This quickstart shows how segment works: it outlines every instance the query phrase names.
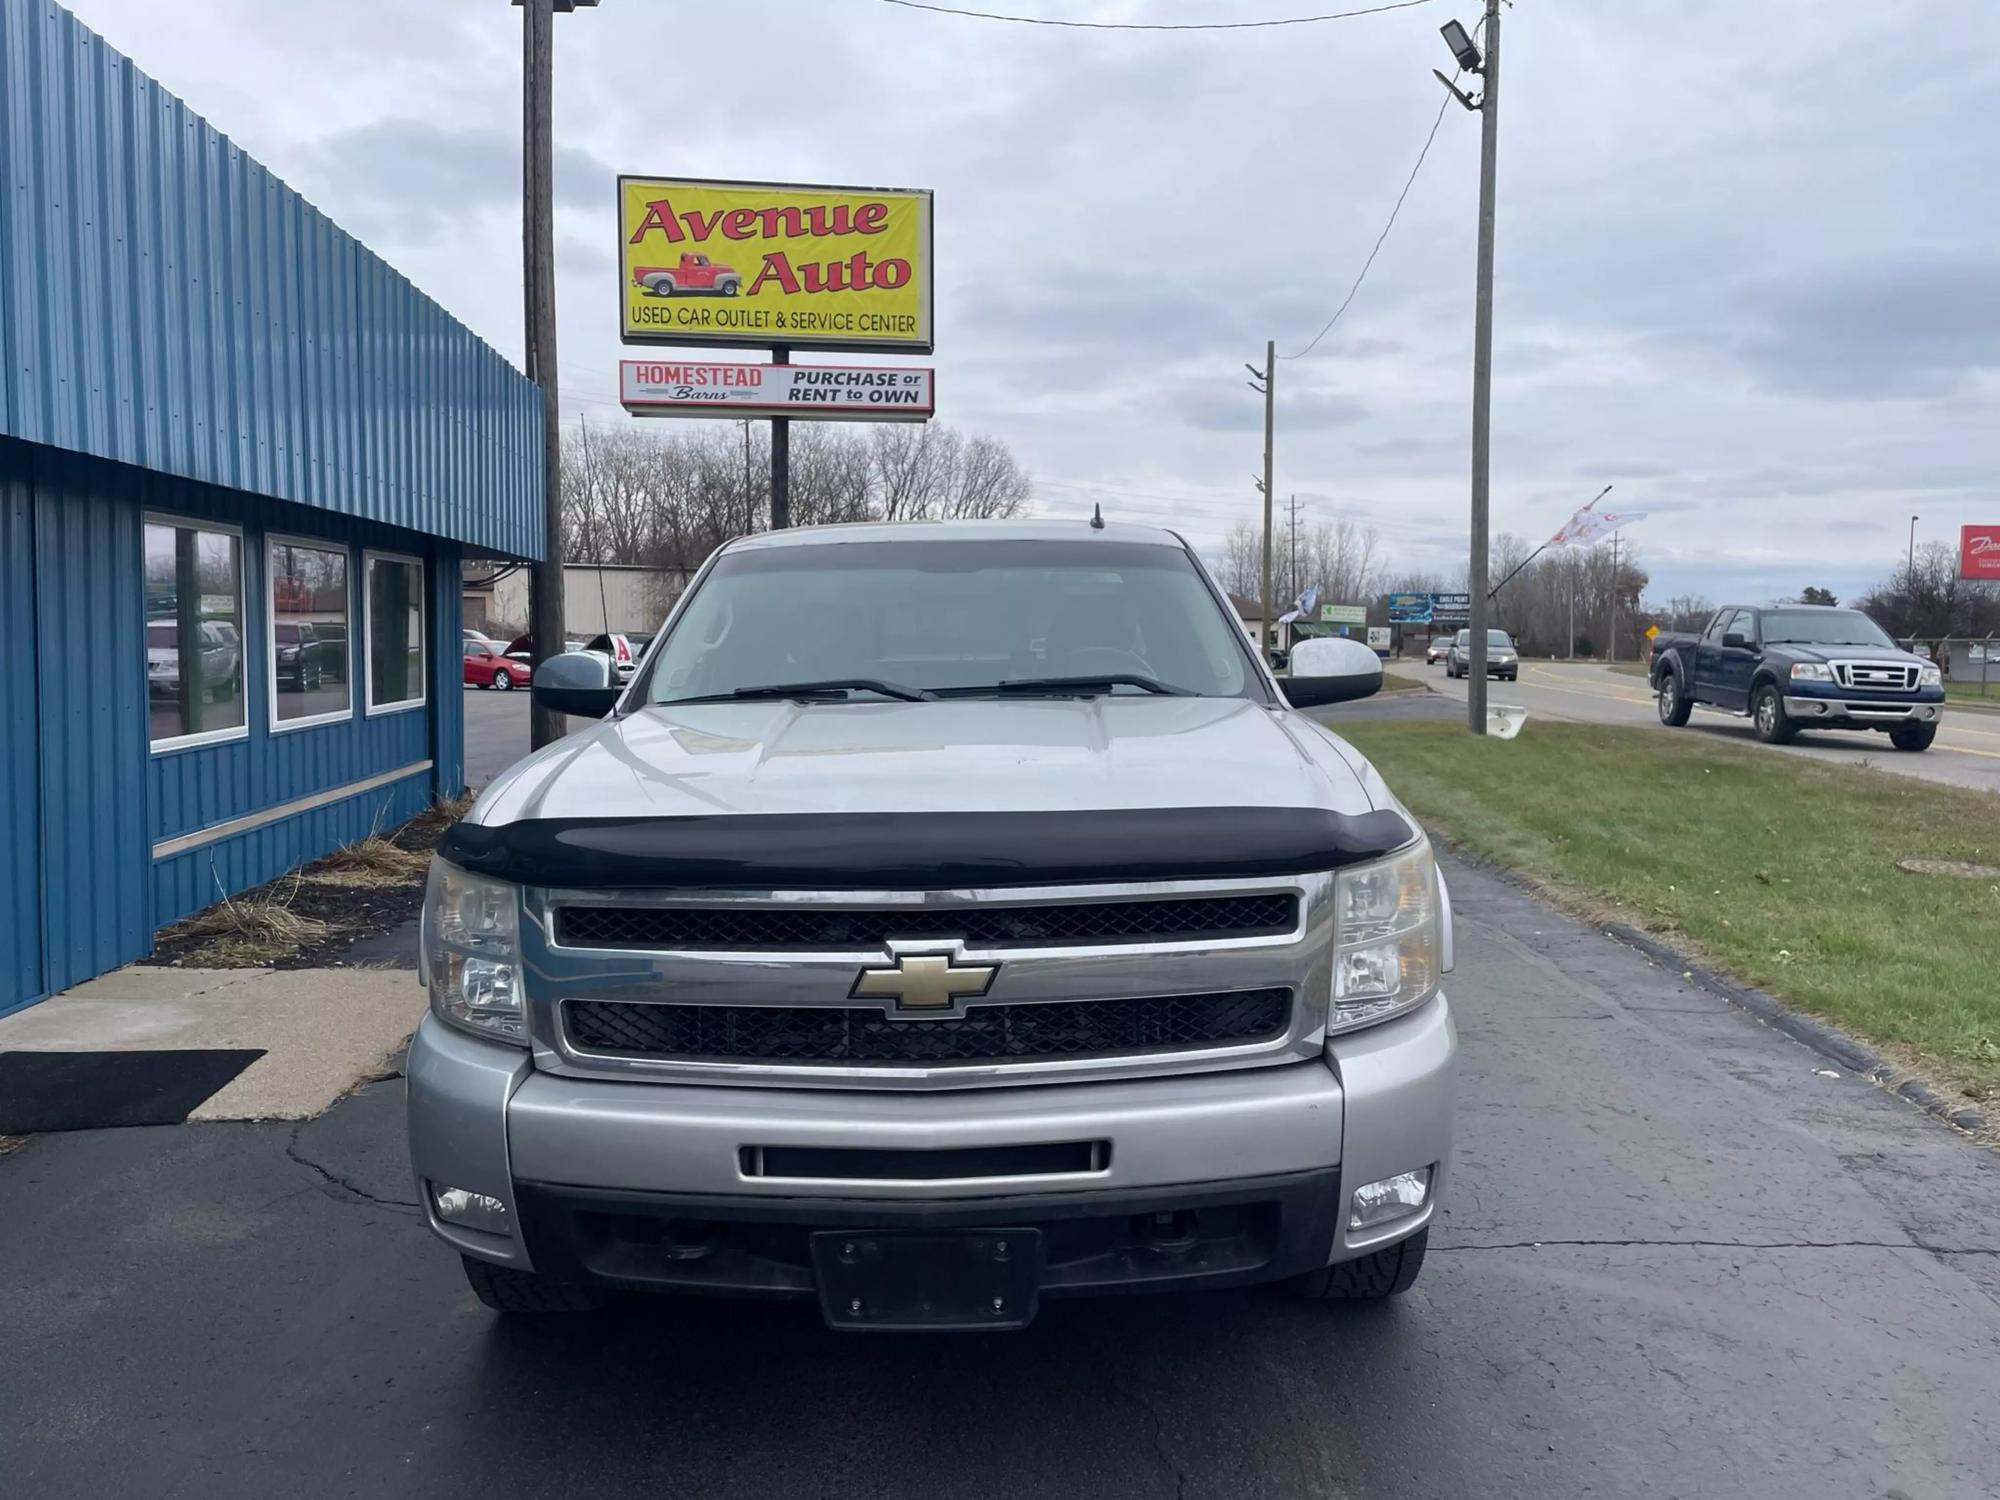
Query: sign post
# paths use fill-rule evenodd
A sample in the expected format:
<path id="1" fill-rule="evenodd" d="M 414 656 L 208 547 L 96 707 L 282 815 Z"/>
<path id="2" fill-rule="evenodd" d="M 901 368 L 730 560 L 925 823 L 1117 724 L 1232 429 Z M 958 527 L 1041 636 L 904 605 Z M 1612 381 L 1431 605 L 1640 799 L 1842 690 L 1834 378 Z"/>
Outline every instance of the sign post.
<path id="1" fill-rule="evenodd" d="M 788 369 L 795 349 L 930 353 L 933 349 L 932 197 L 929 191 L 621 175 L 617 183 L 620 284 L 620 335 L 623 343 L 769 349 L 772 371 Z M 801 396 L 770 410 L 772 526 L 789 525 L 789 421 L 812 402 Z M 844 419 L 926 420 L 932 411 L 882 403 L 879 410 L 848 411 Z M 711 403 L 717 409 L 669 411 L 654 401 L 647 414 L 743 416 L 728 403 Z M 773 375 L 771 389 L 800 390 L 785 377 Z"/>

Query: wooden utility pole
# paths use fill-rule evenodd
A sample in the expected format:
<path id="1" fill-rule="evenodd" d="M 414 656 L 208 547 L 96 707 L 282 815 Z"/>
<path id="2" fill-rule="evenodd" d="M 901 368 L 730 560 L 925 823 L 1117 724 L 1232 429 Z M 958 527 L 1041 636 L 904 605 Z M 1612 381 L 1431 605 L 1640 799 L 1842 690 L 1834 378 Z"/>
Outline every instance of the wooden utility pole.
<path id="1" fill-rule="evenodd" d="M 1468 729 L 1477 736 L 1486 734 L 1487 702 L 1488 554 L 1490 522 L 1489 487 L 1493 284 L 1497 147 L 1497 110 L 1500 64 L 1500 0 L 1485 0 L 1483 77 L 1484 87 L 1479 106 L 1482 124 L 1476 283 L 1469 580 Z"/>
<path id="2" fill-rule="evenodd" d="M 526 374 L 541 387 L 543 406 L 544 557 L 531 570 L 530 632 L 535 665 L 564 649 L 565 622 L 560 464 L 559 400 L 552 217 L 552 109 L 553 21 L 557 0 L 524 0 L 524 279 Z M 564 715 L 535 704 L 531 716 L 531 745 L 539 750 L 565 734 Z"/>

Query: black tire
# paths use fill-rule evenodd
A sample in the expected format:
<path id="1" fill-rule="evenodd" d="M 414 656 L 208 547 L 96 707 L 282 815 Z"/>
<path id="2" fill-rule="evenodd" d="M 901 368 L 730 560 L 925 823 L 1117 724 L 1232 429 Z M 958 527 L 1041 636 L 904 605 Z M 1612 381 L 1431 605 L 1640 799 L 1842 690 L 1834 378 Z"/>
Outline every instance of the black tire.
<path id="1" fill-rule="evenodd" d="M 734 297 L 738 294 L 740 283 L 734 279 L 725 279 L 718 288 L 724 297 Z"/>
<path id="2" fill-rule="evenodd" d="M 1303 1274 L 1289 1282 L 1290 1291 L 1309 1300 L 1331 1301 L 1380 1300 L 1406 1293 L 1417 1278 L 1425 1258 L 1428 1236 L 1428 1229 L 1371 1254 Z"/>
<path id="3" fill-rule="evenodd" d="M 1660 721 L 1668 727 L 1684 727 L 1690 719 L 1693 704 L 1681 691 L 1677 673 L 1668 669 L 1660 674 L 1657 692 L 1657 708 Z"/>
<path id="4" fill-rule="evenodd" d="M 588 1289 L 558 1282 L 534 1274 L 499 1266 L 465 1255 L 460 1256 L 470 1288 L 483 1306 L 501 1313 L 540 1315 L 594 1311 L 604 1305 L 604 1297 Z"/>
<path id="5" fill-rule="evenodd" d="M 673 294 L 675 289 L 673 281 L 667 277 L 659 277 L 648 283 L 647 289 L 653 295 L 661 297 L 669 297 Z"/>
<path id="6" fill-rule="evenodd" d="M 1902 725 L 1890 731 L 1891 742 L 1896 751 L 1921 752 L 1931 747 L 1937 732 L 1937 725 L 1933 723 Z"/>
<path id="7" fill-rule="evenodd" d="M 1795 722 L 1785 712 L 1781 696 L 1775 684 L 1766 682 L 1756 689 L 1752 696 L 1752 715 L 1757 737 L 1765 743 L 1784 744 L 1791 742 L 1798 732 Z"/>
<path id="8" fill-rule="evenodd" d="M 514 686 L 512 672 L 502 670 L 495 672 L 491 685 L 495 690 L 506 691 L 511 691 Z"/>

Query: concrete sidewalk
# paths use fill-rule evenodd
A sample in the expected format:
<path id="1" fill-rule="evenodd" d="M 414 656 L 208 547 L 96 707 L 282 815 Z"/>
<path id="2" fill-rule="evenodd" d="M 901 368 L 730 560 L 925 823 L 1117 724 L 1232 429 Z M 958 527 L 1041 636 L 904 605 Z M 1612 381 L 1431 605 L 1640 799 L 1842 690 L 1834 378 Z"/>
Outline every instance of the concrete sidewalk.
<path id="1" fill-rule="evenodd" d="M 319 1115 L 361 1081 L 384 1074 L 420 1019 L 427 1001 L 414 973 L 406 969 L 204 970 L 132 966 L 98 978 L 0 1020 L 0 1052 L 169 1051 L 183 1049 L 262 1049 L 265 1054 L 191 1113 L 193 1120 L 302 1119 Z"/>

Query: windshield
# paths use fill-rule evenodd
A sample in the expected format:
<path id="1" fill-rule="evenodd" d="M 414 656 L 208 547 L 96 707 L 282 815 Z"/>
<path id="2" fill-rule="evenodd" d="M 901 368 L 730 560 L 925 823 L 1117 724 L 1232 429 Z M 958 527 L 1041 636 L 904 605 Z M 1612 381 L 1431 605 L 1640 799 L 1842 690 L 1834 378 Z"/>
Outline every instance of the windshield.
<path id="1" fill-rule="evenodd" d="M 1488 637 L 1489 646 L 1511 647 L 1512 643 L 1508 634 L 1500 630 L 1489 630 Z"/>
<path id="2" fill-rule="evenodd" d="M 1784 611 L 1771 609 L 1762 615 L 1763 644 L 1792 643 L 1815 645 L 1849 645 L 1896 649 L 1896 643 L 1868 617 L 1858 611 L 1843 610 Z"/>
<path id="3" fill-rule="evenodd" d="M 652 704 L 716 697 L 781 685 L 843 682 L 848 698 L 885 696 L 853 684 L 871 680 L 899 689 L 969 696 L 1045 679 L 1095 679 L 1104 693 L 1146 694 L 1145 679 L 1169 689 L 1205 696 L 1262 696 L 1243 631 L 1221 608 L 1186 552 L 1172 545 L 1091 540 L 982 540 L 846 542 L 739 551 L 722 556 L 686 606 L 653 659 L 645 696 Z"/>

